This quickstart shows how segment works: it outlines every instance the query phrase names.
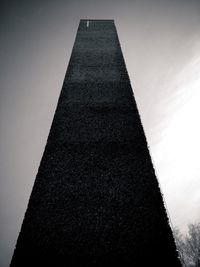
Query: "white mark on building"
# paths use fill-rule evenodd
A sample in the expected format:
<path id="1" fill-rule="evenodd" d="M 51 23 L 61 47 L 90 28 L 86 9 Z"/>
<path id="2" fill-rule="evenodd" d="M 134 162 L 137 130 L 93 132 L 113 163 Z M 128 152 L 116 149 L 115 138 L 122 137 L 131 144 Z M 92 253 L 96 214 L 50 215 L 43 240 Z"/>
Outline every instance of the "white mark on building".
<path id="1" fill-rule="evenodd" d="M 87 20 L 87 27 L 89 27 L 89 20 Z"/>

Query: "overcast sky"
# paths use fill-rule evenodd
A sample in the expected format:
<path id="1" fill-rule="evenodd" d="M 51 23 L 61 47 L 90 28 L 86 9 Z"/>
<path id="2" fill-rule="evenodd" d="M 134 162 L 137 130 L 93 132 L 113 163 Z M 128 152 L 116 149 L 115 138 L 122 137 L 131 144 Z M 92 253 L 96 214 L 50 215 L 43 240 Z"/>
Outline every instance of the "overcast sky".
<path id="1" fill-rule="evenodd" d="M 48 1 L 8 1 L 1 1 L 0 8 L 0 60 L 1 68 L 0 77 L 1 81 L 0 94 L 0 176 L 0 267 L 8 266 L 12 255 L 44 148 L 55 110 L 80 19 L 114 19 L 126 64 L 150 149 L 154 165 L 161 188 L 165 198 L 173 225 L 185 232 L 187 224 L 200 220 L 200 167 L 199 163 L 200 153 L 200 78 L 199 74 L 200 64 L 200 0 L 140 0 L 136 1 L 132 0 L 106 0 L 98 1 L 94 0 Z"/>

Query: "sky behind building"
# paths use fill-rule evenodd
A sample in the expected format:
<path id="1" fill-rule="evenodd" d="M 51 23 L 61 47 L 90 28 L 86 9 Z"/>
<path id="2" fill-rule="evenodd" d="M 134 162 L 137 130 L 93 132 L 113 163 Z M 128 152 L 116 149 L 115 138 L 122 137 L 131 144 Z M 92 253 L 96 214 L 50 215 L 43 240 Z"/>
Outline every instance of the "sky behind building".
<path id="1" fill-rule="evenodd" d="M 168 208 L 173 225 L 180 227 L 184 232 L 188 223 L 200 220 L 200 168 L 198 162 L 200 147 L 199 137 L 200 133 L 199 119 L 200 109 L 200 93 L 199 89 L 200 81 L 198 72 L 200 67 L 200 2 L 196 0 L 187 1 L 181 0 L 169 1 L 163 0 L 117 1 L 79 1 L 1 1 L 0 41 L 1 45 L 0 55 L 1 59 L 0 132 L 1 165 L 0 190 L 0 217 L 1 223 L 0 234 L 1 238 L 0 245 L 0 266 L 7 266 L 10 261 L 42 155 L 52 121 L 80 19 L 114 19 L 130 79 L 156 171 Z"/>

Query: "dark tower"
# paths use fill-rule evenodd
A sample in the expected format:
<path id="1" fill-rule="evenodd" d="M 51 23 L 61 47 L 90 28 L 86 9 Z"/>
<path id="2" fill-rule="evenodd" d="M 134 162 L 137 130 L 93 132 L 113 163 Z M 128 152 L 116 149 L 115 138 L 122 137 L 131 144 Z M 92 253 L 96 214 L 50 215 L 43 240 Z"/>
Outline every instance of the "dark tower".
<path id="1" fill-rule="evenodd" d="M 123 267 L 134 266 L 166 266 L 170 267 L 180 266 L 174 242 L 159 187 L 149 153 L 145 137 L 122 54 L 115 26 L 113 20 L 81 20 L 52 125 L 25 216 L 11 263 L 11 267 L 45 266 L 88 267 L 92 266 L 105 267 L 119 266 Z"/>

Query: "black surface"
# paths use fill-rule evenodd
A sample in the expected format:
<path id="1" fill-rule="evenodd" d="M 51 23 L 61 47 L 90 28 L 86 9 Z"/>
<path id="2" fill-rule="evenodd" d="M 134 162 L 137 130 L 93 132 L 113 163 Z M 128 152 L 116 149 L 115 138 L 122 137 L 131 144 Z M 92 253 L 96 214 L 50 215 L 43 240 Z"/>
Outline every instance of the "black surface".
<path id="1" fill-rule="evenodd" d="M 143 130 L 126 69 L 113 20 L 91 20 L 87 28 L 87 20 L 81 20 L 53 122 L 30 199 L 25 217 L 11 264 L 11 266 L 88 266 L 180 266 L 162 198 L 152 164 Z"/>

